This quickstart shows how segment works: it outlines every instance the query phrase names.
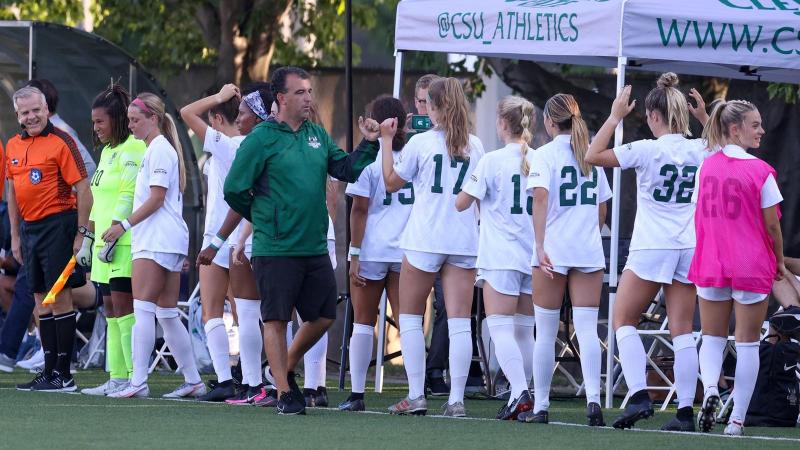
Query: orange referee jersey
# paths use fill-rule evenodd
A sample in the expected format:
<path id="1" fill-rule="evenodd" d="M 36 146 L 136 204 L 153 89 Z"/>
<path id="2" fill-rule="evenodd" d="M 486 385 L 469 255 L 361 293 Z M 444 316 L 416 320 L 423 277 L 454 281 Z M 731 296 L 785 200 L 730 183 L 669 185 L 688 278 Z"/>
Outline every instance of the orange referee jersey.
<path id="1" fill-rule="evenodd" d="M 0 180 L 3 180 L 3 183 L 0 183 L 0 201 L 2 201 L 4 197 L 5 190 L 4 186 L 5 176 L 5 152 L 2 141 L 0 141 L 0 161 L 4 161 L 0 166 Z"/>
<path id="2" fill-rule="evenodd" d="M 22 219 L 28 222 L 40 220 L 56 213 L 76 208 L 76 198 L 72 190 L 72 186 L 88 175 L 77 146 L 74 141 L 66 132 L 54 127 L 49 121 L 41 134 L 33 137 L 24 132 L 13 137 L 7 144 L 5 156 L 7 178 L 13 182 L 16 200 Z"/>

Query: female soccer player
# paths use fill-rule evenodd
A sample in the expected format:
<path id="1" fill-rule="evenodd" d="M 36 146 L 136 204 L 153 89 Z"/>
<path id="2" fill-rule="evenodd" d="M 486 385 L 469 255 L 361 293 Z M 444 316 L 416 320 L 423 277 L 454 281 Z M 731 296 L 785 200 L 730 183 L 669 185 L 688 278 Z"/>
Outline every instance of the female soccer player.
<path id="1" fill-rule="evenodd" d="M 571 95 L 557 94 L 546 102 L 543 114 L 546 132 L 554 140 L 534 151 L 527 186 L 528 191 L 533 194 L 533 216 L 535 247 L 532 260 L 534 293 L 533 297 L 537 335 L 537 340 L 534 351 L 534 382 L 535 404 L 533 410 L 519 414 L 518 420 L 531 423 L 548 423 L 549 393 L 553 373 L 555 340 L 559 327 L 559 317 L 565 291 L 568 287 L 573 309 L 573 319 L 579 345 L 581 365 L 587 397 L 587 418 L 590 426 L 604 426 L 600 403 L 600 374 L 601 356 L 597 328 L 598 311 L 605 263 L 599 227 L 605 222 L 606 208 L 605 202 L 612 196 L 604 171 L 591 166 L 584 158 L 589 146 L 587 128 L 576 101 Z"/>
<path id="2" fill-rule="evenodd" d="M 164 338 L 185 379 L 184 383 L 163 397 L 170 398 L 193 397 L 205 394 L 206 389 L 199 375 L 193 355 L 188 332 L 181 320 L 177 305 L 180 283 L 180 275 L 188 250 L 188 228 L 182 217 L 183 204 L 182 193 L 185 186 L 185 170 L 181 147 L 172 117 L 165 112 L 164 102 L 153 93 L 141 93 L 128 107 L 128 117 L 133 135 L 148 145 L 137 177 L 132 214 L 120 223 L 112 225 L 102 236 L 104 242 L 114 242 L 131 229 L 133 261 L 132 282 L 136 322 L 133 333 L 133 374 L 128 387 L 108 395 L 114 397 L 145 397 L 149 395 L 147 380 L 150 358 L 155 342 L 155 317 L 164 331 Z"/>
<path id="3" fill-rule="evenodd" d="M 222 187 L 239 145 L 244 137 L 240 135 L 235 123 L 237 117 L 240 95 L 239 90 L 234 84 L 225 84 L 219 92 L 199 100 L 184 107 L 181 111 L 181 117 L 199 139 L 203 141 L 203 150 L 211 154 L 208 164 L 208 194 L 203 243 L 203 249 L 211 246 L 218 249 L 225 246 L 225 240 L 215 234 L 222 224 L 229 209 L 223 198 Z M 218 381 L 208 393 L 198 398 L 198 400 L 220 402 L 235 396 L 230 364 L 230 352 L 227 333 L 223 319 L 225 301 L 229 286 L 229 277 L 228 272 L 230 251 L 217 252 L 211 264 L 199 266 L 200 284 L 204 327 L 207 338 L 207 345 Z M 206 115 L 208 125 L 204 119 Z"/>
<path id="4" fill-rule="evenodd" d="M 695 219 L 697 246 L 689 271 L 689 279 L 697 285 L 702 329 L 702 344 L 699 352 L 701 377 L 705 391 L 703 403 L 698 418 L 698 427 L 705 432 L 712 430 L 720 400 L 716 384 L 721 372 L 731 312 L 735 310 L 736 322 L 735 337 L 737 354 L 733 395 L 734 407 L 724 433 L 728 435 L 743 435 L 743 425 L 758 374 L 760 330 L 767 311 L 767 298 L 774 281 L 792 276 L 785 267 L 778 205 L 783 199 L 776 183 L 776 172 L 770 165 L 746 152 L 748 148 L 757 149 L 764 134 L 761 117 L 756 107 L 748 101 L 734 100 L 716 104 L 703 134 L 710 149 L 721 149 L 705 159 L 699 171 L 699 184 L 695 193 L 697 204 Z"/>
<path id="5" fill-rule="evenodd" d="M 635 141 L 613 149 L 605 148 L 618 123 L 634 109 L 635 102 L 629 103 L 631 87 L 626 87 L 613 104 L 611 114 L 590 146 L 586 160 L 603 167 L 635 168 L 637 177 L 637 209 L 629 256 L 621 278 L 615 304 L 613 321 L 625 380 L 632 395 L 626 408 L 613 424 L 614 428 L 630 428 L 639 420 L 653 415 L 652 403 L 646 388 L 646 353 L 636 328 L 644 311 L 660 289 L 664 290 L 670 330 L 675 356 L 674 372 L 679 404 L 677 415 L 661 429 L 673 431 L 694 431 L 693 403 L 698 369 L 697 351 L 692 329 L 696 300 L 695 288 L 687 277 L 695 245 L 693 222 L 695 207 L 691 200 L 697 170 L 705 155 L 705 140 L 689 138 L 689 111 L 704 125 L 707 118 L 704 101 L 694 88 L 690 94 L 698 104 L 695 109 L 677 88 L 679 78 L 673 73 L 664 73 L 658 80 L 657 85 L 644 99 L 648 126 L 656 139 Z"/>
<path id="6" fill-rule="evenodd" d="M 432 130 L 413 136 L 405 147 L 396 165 L 390 143 L 384 142 L 382 157 L 382 169 L 387 193 L 397 192 L 411 180 L 416 198 L 406 227 L 401 237 L 400 246 L 405 252 L 401 270 L 400 313 L 399 321 L 404 362 L 409 384 L 408 396 L 388 409 L 392 414 L 426 414 L 427 404 L 424 395 L 425 363 L 425 346 L 422 323 L 426 302 L 434 283 L 437 273 L 441 273 L 445 296 L 450 341 L 449 358 L 451 389 L 448 402 L 443 405 L 443 414 L 447 416 L 466 416 L 463 399 L 472 353 L 470 314 L 472 303 L 478 240 L 477 212 L 474 205 L 459 213 L 455 208 L 455 200 L 463 182 L 469 178 L 484 152 L 480 140 L 468 133 L 471 127 L 467 102 L 460 82 L 453 77 L 435 80 L 429 87 L 427 103 L 432 122 L 438 125 Z"/>
<path id="7" fill-rule="evenodd" d="M 350 369 L 352 389 L 349 397 L 338 406 L 341 411 L 365 411 L 364 396 L 366 377 L 373 351 L 374 330 L 382 294 L 385 289 L 396 322 L 399 309 L 399 284 L 401 263 L 403 254 L 399 247 L 399 239 L 407 221 L 414 201 L 413 185 L 409 182 L 396 194 L 388 193 L 383 182 L 382 163 L 380 157 L 363 171 L 357 182 L 348 185 L 346 192 L 353 200 L 350 222 L 351 232 L 350 254 L 351 264 L 349 273 L 354 312 L 354 322 L 350 345 Z M 380 123 L 389 118 L 398 118 L 397 132 L 381 137 L 391 142 L 394 162 L 398 160 L 405 142 L 405 129 L 406 113 L 400 101 L 390 96 L 380 96 L 370 104 L 370 116 Z"/>
<path id="8" fill-rule="evenodd" d="M 497 134 L 506 145 L 502 149 L 487 153 L 480 161 L 456 201 L 456 209 L 463 211 L 476 201 L 480 202 L 480 234 L 477 265 L 478 272 L 476 285 L 483 288 L 488 326 L 500 366 L 511 385 L 509 401 L 498 412 L 497 418 L 503 420 L 515 420 L 519 414 L 532 409 L 533 405 L 528 388 L 533 354 L 533 323 L 532 282 L 530 262 L 533 254 L 532 198 L 522 187 L 523 180 L 527 180 L 530 171 L 529 150 L 528 144 L 532 138 L 531 129 L 534 123 L 534 105 L 522 97 L 507 97 L 498 104 L 497 121 Z"/>
<path id="9" fill-rule="evenodd" d="M 97 169 L 90 183 L 94 200 L 89 225 L 90 231 L 104 230 L 127 219 L 132 212 L 137 175 L 147 145 L 130 133 L 128 115 L 130 95 L 121 85 L 113 84 L 94 99 L 91 112 L 96 141 L 104 145 Z M 82 248 L 77 261 L 83 265 L 91 262 L 91 280 L 99 284 L 102 293 L 107 325 L 106 341 L 107 357 L 111 378 L 101 386 L 82 390 L 85 395 L 106 395 L 127 386 L 133 369 L 132 356 L 132 331 L 134 324 L 133 303 L 131 279 L 132 271 L 131 236 L 127 233 L 103 246 L 103 240 L 86 237 L 84 241 L 94 245 Z"/>

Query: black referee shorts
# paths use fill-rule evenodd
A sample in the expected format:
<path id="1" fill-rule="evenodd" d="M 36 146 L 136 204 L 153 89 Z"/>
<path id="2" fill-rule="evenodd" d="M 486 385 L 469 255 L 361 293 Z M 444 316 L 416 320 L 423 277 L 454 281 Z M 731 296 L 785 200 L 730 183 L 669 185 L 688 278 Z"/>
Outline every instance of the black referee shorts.
<path id="1" fill-rule="evenodd" d="M 72 246 L 77 232 L 77 211 L 71 210 L 54 214 L 43 219 L 29 222 L 23 221 L 21 225 L 21 244 L 24 262 L 23 268 L 26 272 L 31 292 L 39 294 L 47 294 L 59 277 L 73 254 Z M 82 267 L 76 264 L 75 268 L 66 283 L 64 288 L 76 288 L 82 286 L 86 283 L 85 273 Z"/>
<path id="2" fill-rule="evenodd" d="M 291 321 L 292 312 L 295 308 L 302 321 L 313 321 L 321 317 L 336 320 L 337 288 L 334 272 L 328 254 L 319 256 L 293 257 L 261 257 L 257 256 L 252 258 L 254 274 L 261 299 L 262 321 Z"/>

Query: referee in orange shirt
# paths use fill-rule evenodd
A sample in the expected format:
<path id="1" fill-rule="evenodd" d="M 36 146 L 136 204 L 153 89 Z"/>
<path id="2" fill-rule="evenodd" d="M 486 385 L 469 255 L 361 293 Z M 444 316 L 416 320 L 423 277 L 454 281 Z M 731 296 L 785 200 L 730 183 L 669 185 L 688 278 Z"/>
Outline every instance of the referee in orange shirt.
<path id="1" fill-rule="evenodd" d="M 62 392 L 76 391 L 77 387 L 69 370 L 74 347 L 76 321 L 72 301 L 71 289 L 85 284 L 85 276 L 78 265 L 52 306 L 43 306 L 42 301 L 72 256 L 80 250 L 84 235 L 90 232 L 86 228 L 92 201 L 86 169 L 76 144 L 67 133 L 53 126 L 48 119 L 48 110 L 43 92 L 33 87 L 24 87 L 13 94 L 13 101 L 18 120 L 24 131 L 11 139 L 7 144 L 5 160 L 7 178 L 11 181 L 8 200 L 13 255 L 22 264 L 35 299 L 40 322 L 40 334 L 45 357 L 44 370 L 31 381 L 17 386 L 19 390 Z"/>

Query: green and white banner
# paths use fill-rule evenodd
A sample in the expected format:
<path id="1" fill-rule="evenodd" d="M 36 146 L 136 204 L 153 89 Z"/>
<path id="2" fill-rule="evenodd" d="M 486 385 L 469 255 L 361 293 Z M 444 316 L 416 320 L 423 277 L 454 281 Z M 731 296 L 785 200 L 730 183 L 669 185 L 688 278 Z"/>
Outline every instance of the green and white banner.
<path id="1" fill-rule="evenodd" d="M 561 62 L 573 62 L 575 57 L 583 58 L 585 64 L 615 65 L 618 49 L 622 0 L 404 0 L 398 5 L 395 47 L 399 50 L 411 50 L 470 54 L 527 59 L 557 60 Z"/>
<path id="2" fill-rule="evenodd" d="M 799 83 L 800 79 L 796 71 L 800 69 L 800 0 L 696 0 L 692 1 L 630 0 L 624 5 L 622 54 L 632 59 L 652 59 L 688 63 L 695 66 L 697 72 L 709 72 L 699 67 L 704 63 L 719 64 L 731 67 L 744 66 L 737 69 L 768 79 Z"/>

